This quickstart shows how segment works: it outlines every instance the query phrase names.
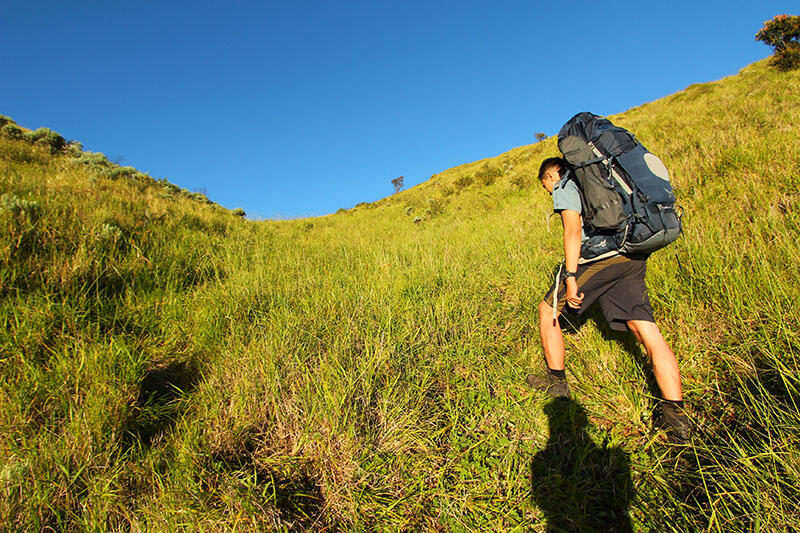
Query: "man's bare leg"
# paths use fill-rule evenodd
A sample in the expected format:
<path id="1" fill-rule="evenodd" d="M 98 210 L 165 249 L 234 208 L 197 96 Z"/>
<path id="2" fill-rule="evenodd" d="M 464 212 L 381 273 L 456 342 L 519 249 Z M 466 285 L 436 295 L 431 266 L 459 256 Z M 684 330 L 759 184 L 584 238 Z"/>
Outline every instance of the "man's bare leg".
<path id="1" fill-rule="evenodd" d="M 565 350 L 563 335 L 558 320 L 553 320 L 553 309 L 547 302 L 541 301 L 538 306 L 539 314 L 540 333 L 545 357 L 548 368 L 552 370 L 564 370 Z"/>
<path id="2" fill-rule="evenodd" d="M 526 379 L 529 386 L 540 391 L 544 391 L 554 398 L 568 398 L 570 393 L 564 370 L 564 361 L 565 351 L 563 337 L 558 321 L 553 319 L 552 308 L 543 300 L 538 307 L 540 315 L 540 333 L 548 369 L 544 375 L 538 374 L 529 374 Z"/>
<path id="3" fill-rule="evenodd" d="M 683 399 L 678 362 L 674 353 L 663 337 L 657 325 L 653 322 L 637 320 L 626 321 L 629 328 L 644 346 L 650 359 L 656 381 L 661 391 L 663 400 L 679 401 Z"/>

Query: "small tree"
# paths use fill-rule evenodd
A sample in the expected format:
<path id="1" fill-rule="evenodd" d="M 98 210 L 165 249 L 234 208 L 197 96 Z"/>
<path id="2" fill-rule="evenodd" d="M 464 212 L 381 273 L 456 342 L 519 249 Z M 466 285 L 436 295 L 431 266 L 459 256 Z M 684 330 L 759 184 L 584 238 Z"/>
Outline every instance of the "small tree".
<path id="1" fill-rule="evenodd" d="M 547 139 L 547 135 L 544 133 L 536 133 L 535 136 L 537 142 L 540 142 L 546 139 Z"/>
<path id="2" fill-rule="evenodd" d="M 396 194 L 398 192 L 403 188 L 404 184 L 404 176 L 400 176 L 390 181 L 394 188 Z"/>
<path id="3" fill-rule="evenodd" d="M 784 71 L 800 67 L 800 16 L 791 16 L 783 14 L 765 22 L 763 27 L 755 36 L 756 40 L 762 41 L 774 50 L 772 64 Z"/>

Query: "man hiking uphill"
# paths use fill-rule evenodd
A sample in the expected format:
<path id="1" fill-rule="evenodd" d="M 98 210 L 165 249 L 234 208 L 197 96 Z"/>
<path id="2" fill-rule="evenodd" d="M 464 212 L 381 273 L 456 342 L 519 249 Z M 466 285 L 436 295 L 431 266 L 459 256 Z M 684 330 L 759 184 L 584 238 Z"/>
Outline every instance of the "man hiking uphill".
<path id="1" fill-rule="evenodd" d="M 553 397 L 569 397 L 569 392 L 564 369 L 565 347 L 558 317 L 564 310 L 565 305 L 581 314 L 597 301 L 612 330 L 621 331 L 630 330 L 646 348 L 662 397 L 657 424 L 665 428 L 676 440 L 687 440 L 690 434 L 691 424 L 684 410 L 679 370 L 676 357 L 655 323 L 646 290 L 645 279 L 647 253 L 627 253 L 624 247 L 625 238 L 637 231 L 626 227 L 621 249 L 603 249 L 598 255 L 595 243 L 608 241 L 609 236 L 598 239 L 591 235 L 583 216 L 588 187 L 581 187 L 575 174 L 586 169 L 587 165 L 570 170 L 567 159 L 553 157 L 545 160 L 540 166 L 539 178 L 543 187 L 552 195 L 554 212 L 561 214 L 565 260 L 553 284 L 538 306 L 541 338 L 548 372 L 544 376 L 530 375 L 527 379 L 528 385 L 546 391 Z M 574 116 L 573 121 L 584 115 L 583 120 L 600 120 L 614 128 L 608 121 L 587 113 Z M 559 136 L 559 146 L 569 158 L 569 140 L 562 145 L 563 129 Z M 603 175 L 620 179 L 608 163 Z M 601 153 L 599 158 L 592 155 L 591 163 L 604 160 Z M 591 141 L 587 144 L 598 154 L 598 150 Z M 644 246 L 638 249 L 648 250 L 655 248 Z M 653 156 L 642 147 L 647 156 Z M 587 260 L 593 254 L 599 257 Z"/>

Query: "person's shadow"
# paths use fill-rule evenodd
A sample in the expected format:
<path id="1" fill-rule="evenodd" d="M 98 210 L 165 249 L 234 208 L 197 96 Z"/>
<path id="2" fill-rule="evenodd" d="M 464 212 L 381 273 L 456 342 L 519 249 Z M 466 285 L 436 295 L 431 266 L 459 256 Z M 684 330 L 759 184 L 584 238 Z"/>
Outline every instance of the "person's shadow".
<path id="1" fill-rule="evenodd" d="M 546 447 L 535 455 L 531 463 L 532 479 L 532 494 L 535 504 L 544 512 L 548 532 L 633 532 L 628 510 L 634 492 L 631 479 L 628 455 L 618 447 L 598 447 L 587 434 L 588 419 L 584 408 L 572 399 L 553 399 L 544 408 L 549 420 L 550 436 Z"/>

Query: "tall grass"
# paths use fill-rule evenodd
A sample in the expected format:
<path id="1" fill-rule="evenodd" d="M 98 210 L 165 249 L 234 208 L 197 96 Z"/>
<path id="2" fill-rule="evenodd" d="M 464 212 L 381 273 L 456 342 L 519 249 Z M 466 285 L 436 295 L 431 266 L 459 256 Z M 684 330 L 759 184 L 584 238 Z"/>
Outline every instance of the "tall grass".
<path id="1" fill-rule="evenodd" d="M 0 139 L 0 193 L 39 206 L 35 216 L 3 208 L 1 311 L 5 327 L 0 334 L 0 520 L 8 529 L 105 530 L 197 530 L 408 529 L 544 531 L 548 522 L 586 531 L 615 517 L 608 509 L 612 501 L 638 531 L 777 531 L 798 529 L 798 316 L 796 300 L 800 150 L 798 73 L 775 73 L 762 61 L 726 80 L 700 85 L 610 118 L 633 132 L 671 168 L 687 229 L 682 240 L 649 260 L 650 297 L 663 332 L 678 354 L 697 435 L 689 445 L 672 445 L 650 426 L 656 392 L 645 354 L 626 336 L 609 332 L 597 315 L 568 335 L 568 370 L 576 402 L 561 413 L 523 385 L 526 373 L 543 365 L 534 312 L 560 254 L 560 231 L 554 221 L 548 230 L 549 197 L 530 180 L 542 158 L 556 154 L 554 139 L 440 173 L 428 182 L 370 205 L 309 221 L 249 222 L 225 211 L 122 181 L 111 182 L 23 141 Z M 598 478 L 606 481 L 596 492 L 585 489 Z"/>

